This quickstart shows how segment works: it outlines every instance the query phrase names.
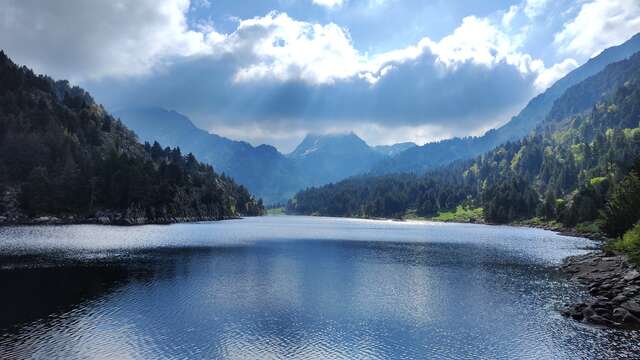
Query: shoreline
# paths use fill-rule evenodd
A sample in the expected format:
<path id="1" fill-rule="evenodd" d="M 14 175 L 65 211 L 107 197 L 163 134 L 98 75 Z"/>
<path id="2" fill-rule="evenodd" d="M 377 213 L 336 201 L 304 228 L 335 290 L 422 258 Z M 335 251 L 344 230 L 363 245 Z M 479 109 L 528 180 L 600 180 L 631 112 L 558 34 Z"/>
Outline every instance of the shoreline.
<path id="1" fill-rule="evenodd" d="M 219 221 L 241 219 L 242 215 L 227 217 L 213 217 L 201 216 L 179 217 L 166 217 L 150 219 L 143 217 L 127 217 L 111 214 L 107 215 L 101 214 L 100 216 L 90 217 L 72 216 L 74 215 L 64 216 L 59 216 L 24 217 L 11 219 L 0 217 L 0 227 L 19 226 L 51 226 L 74 225 L 97 225 L 120 226 L 164 225 L 184 223 L 191 223 L 211 221 Z"/>
<path id="2" fill-rule="evenodd" d="M 564 316 L 586 324 L 622 329 L 640 330 L 640 272 L 635 264 L 631 263 L 625 255 L 606 251 L 603 246 L 606 237 L 598 233 L 584 233 L 572 228 L 522 222 L 507 224 L 496 224 L 471 221 L 467 222 L 426 219 L 369 218 L 355 217 L 355 219 L 377 220 L 407 222 L 411 221 L 424 223 L 433 222 L 459 224 L 477 224 L 495 226 L 506 226 L 541 229 L 554 232 L 560 235 L 586 238 L 599 242 L 599 249 L 591 249 L 586 254 L 566 257 L 556 269 L 567 276 L 567 281 L 579 283 L 591 297 L 573 304 L 566 304 L 558 311 Z M 11 219 L 0 217 L 0 227 L 11 226 L 39 226 L 81 225 L 85 224 L 119 226 L 161 225 L 242 219 L 242 216 L 226 217 L 167 217 L 152 219 L 141 217 L 126 217 L 118 213 L 99 213 L 94 217 L 80 217 L 71 215 L 63 217 L 45 216 L 33 218 L 22 217 Z"/>
<path id="3" fill-rule="evenodd" d="M 592 325 L 631 330 L 640 330 L 640 273 L 636 265 L 630 262 L 625 255 L 600 250 L 581 255 L 567 257 L 559 268 L 560 271 L 569 276 L 569 281 L 580 283 L 591 296 L 585 300 L 572 304 L 567 304 L 559 311 L 563 316 Z"/>
<path id="4" fill-rule="evenodd" d="M 541 229 L 565 236 L 585 238 L 599 242 L 599 249 L 590 249 L 586 254 L 566 257 L 556 269 L 566 276 L 566 281 L 576 282 L 583 288 L 585 293 L 591 295 L 583 300 L 570 304 L 566 304 L 559 311 L 562 316 L 578 321 L 587 325 L 625 330 L 640 330 L 640 270 L 637 265 L 631 262 L 626 255 L 609 251 L 604 248 L 604 242 L 610 240 L 601 233 L 587 232 L 581 232 L 576 229 L 546 224 L 536 224 L 524 221 L 507 224 L 496 224 L 481 222 L 442 221 L 431 219 L 418 219 L 362 218 L 373 220 L 389 220 L 403 222 L 407 221 L 452 223 L 456 224 L 480 224 L 494 226 L 509 226 Z"/>

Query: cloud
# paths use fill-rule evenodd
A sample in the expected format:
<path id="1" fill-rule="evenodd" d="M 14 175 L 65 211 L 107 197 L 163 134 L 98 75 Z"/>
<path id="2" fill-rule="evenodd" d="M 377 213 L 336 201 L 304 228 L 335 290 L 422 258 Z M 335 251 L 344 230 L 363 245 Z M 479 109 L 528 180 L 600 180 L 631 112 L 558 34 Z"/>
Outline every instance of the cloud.
<path id="1" fill-rule="evenodd" d="M 520 8 L 516 5 L 511 5 L 508 10 L 504 12 L 501 21 L 503 27 L 507 29 L 510 28 L 512 23 Z"/>
<path id="2" fill-rule="evenodd" d="M 275 142 L 286 147 L 293 140 L 284 140 L 275 129 L 284 129 L 296 134 L 304 129 L 345 129 L 359 127 L 374 143 L 387 142 L 391 138 L 400 140 L 400 133 L 417 142 L 442 138 L 442 134 L 470 135 L 506 120 L 534 94 L 534 82 L 544 74 L 540 82 L 545 84 L 564 68 L 558 66 L 546 72 L 543 62 L 521 51 L 517 43 L 487 18 L 465 17 L 453 32 L 437 41 L 424 37 L 414 45 L 376 54 L 361 52 L 354 47 L 348 31 L 333 23 L 320 24 L 296 20 L 285 13 L 271 12 L 264 16 L 241 20 L 233 32 L 222 34 L 210 28 L 205 29 L 207 49 L 189 57 L 174 58 L 170 64 L 152 76 L 131 80 L 108 79 L 88 84 L 100 100 L 115 108 L 131 106 L 159 105 L 178 110 L 192 116 L 202 127 L 233 136 L 239 134 L 229 128 L 245 129 L 243 138 L 256 141 L 271 133 Z M 423 130 L 411 134 L 410 128 Z"/>
<path id="3" fill-rule="evenodd" d="M 15 60 L 55 76 L 74 79 L 137 75 L 146 73 L 157 66 L 162 59 L 172 55 L 188 56 L 208 51 L 208 35 L 188 29 L 185 15 L 189 8 L 189 0 L 90 1 L 63 1 L 5 0 L 0 7 L 0 44 Z"/>
<path id="4" fill-rule="evenodd" d="M 579 66 L 576 60 L 568 58 L 563 61 L 559 63 L 555 64 L 549 68 L 545 69 L 538 77 L 534 83 L 534 84 L 538 90 L 543 91 L 549 87 L 558 80 Z"/>
<path id="5" fill-rule="evenodd" d="M 333 23 L 325 25 L 313 24 L 292 19 L 287 14 L 273 12 L 265 16 L 241 21 L 236 31 L 226 37 L 226 41 L 215 48 L 220 48 L 239 57 L 247 57 L 239 62 L 246 63 L 235 74 L 235 81 L 242 82 L 270 78 L 282 81 L 301 80 L 318 84 L 332 83 L 336 80 L 349 78 L 357 72 L 364 58 L 352 46 L 350 37 L 345 30 Z"/>
<path id="6" fill-rule="evenodd" d="M 554 43 L 562 53 L 573 53 L 578 55 L 591 57 L 596 55 L 606 48 L 623 42 L 636 33 L 640 32 L 640 0 L 593 0 L 582 5 L 577 16 L 569 22 L 565 23 L 562 30 L 554 35 Z"/>
<path id="7" fill-rule="evenodd" d="M 540 15 L 544 10 L 547 5 L 548 1 L 549 0 L 526 0 L 525 3 L 524 8 L 524 12 L 526 16 L 532 19 Z"/>
<path id="8" fill-rule="evenodd" d="M 373 144 L 404 136 L 418 142 L 454 135 L 476 134 L 491 125 L 504 122 L 531 97 L 577 65 L 573 56 L 549 68 L 522 49 L 522 38 L 511 33 L 510 26 L 517 27 L 527 11 L 531 14 L 544 8 L 545 2 L 530 0 L 488 17 L 466 16 L 441 38 L 421 37 L 409 44 L 371 52 L 356 47 L 348 29 L 334 22 L 295 18 L 284 12 L 273 12 L 232 21 L 230 27 L 221 32 L 212 19 L 188 17 L 202 9 L 215 10 L 216 2 L 179 0 L 100 1 L 88 2 L 73 0 L 50 2 L 8 0 L 0 9 L 0 43 L 15 60 L 55 76 L 76 79 L 93 92 L 97 99 L 113 109 L 131 106 L 164 106 L 190 115 L 202 127 L 235 135 L 231 128 L 256 130 L 240 132 L 254 139 L 265 139 L 270 136 L 282 145 L 287 131 L 298 134 L 306 129 L 345 129 L 358 127 L 359 132 L 375 138 Z M 381 0 L 367 0 L 367 5 L 383 4 Z"/>
<path id="9" fill-rule="evenodd" d="M 326 7 L 331 9 L 332 8 L 340 7 L 344 4 L 345 0 L 312 0 L 313 3 L 317 5 Z"/>
<path id="10" fill-rule="evenodd" d="M 339 80 L 362 79 L 374 84 L 397 66 L 419 58 L 425 54 L 433 55 L 433 67 L 443 72 L 454 72 L 461 66 L 468 63 L 491 68 L 503 63 L 514 67 L 525 76 L 541 72 L 544 67 L 541 61 L 533 59 L 530 55 L 518 52 L 517 45 L 504 33 L 487 19 L 470 16 L 463 19 L 461 25 L 451 34 L 436 42 L 426 36 L 415 45 L 374 55 L 359 52 L 354 47 L 348 32 L 334 23 L 323 25 L 294 20 L 285 13 L 272 12 L 264 16 L 241 21 L 237 29 L 231 34 L 218 35 L 219 41 L 213 46 L 212 53 L 217 54 L 225 53 L 235 58 L 238 66 L 234 76 L 234 82 L 253 82 L 265 80 L 275 80 L 283 82 L 300 80 L 315 85 L 332 84 Z"/>

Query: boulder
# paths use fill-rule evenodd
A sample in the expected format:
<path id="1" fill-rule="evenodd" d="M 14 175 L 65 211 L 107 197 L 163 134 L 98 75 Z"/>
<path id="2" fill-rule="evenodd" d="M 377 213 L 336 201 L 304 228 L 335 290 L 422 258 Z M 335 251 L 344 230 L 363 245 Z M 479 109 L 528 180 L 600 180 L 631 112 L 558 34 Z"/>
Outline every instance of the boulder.
<path id="1" fill-rule="evenodd" d="M 608 326 L 616 326 L 617 324 L 611 320 L 608 319 L 602 316 L 596 314 L 586 318 L 586 321 L 593 324 L 597 325 Z"/>
<path id="2" fill-rule="evenodd" d="M 640 325 L 640 319 L 632 314 L 626 309 L 622 308 L 616 308 L 613 312 L 613 319 L 618 322 L 624 325 L 629 326 L 636 326 Z"/>
<path id="3" fill-rule="evenodd" d="M 632 281 L 636 279 L 640 278 L 640 272 L 639 272 L 635 270 L 631 270 L 626 273 L 623 278 L 626 281 Z"/>
<path id="4" fill-rule="evenodd" d="M 628 301 L 621 304 L 621 307 L 627 310 L 636 316 L 640 316 L 640 304 L 637 303 L 639 302 L 633 301 Z"/>

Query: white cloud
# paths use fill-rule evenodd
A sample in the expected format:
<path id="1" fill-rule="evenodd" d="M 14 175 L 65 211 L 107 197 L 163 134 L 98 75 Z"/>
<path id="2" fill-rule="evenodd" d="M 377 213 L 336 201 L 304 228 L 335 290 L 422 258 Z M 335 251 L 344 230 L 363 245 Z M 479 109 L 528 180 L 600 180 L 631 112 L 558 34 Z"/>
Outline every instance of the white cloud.
<path id="1" fill-rule="evenodd" d="M 209 35 L 188 29 L 186 17 L 190 4 L 188 0 L 88 1 L 68 1 L 64 7 L 58 1 L 17 0 L 6 0 L 0 7 L 0 44 L 15 60 L 57 77 L 75 79 L 144 74 L 159 64 L 161 59 L 177 54 L 188 56 L 208 51 Z"/>
<path id="2" fill-rule="evenodd" d="M 523 12 L 524 11 L 525 15 L 531 19 L 532 19 L 542 14 L 542 13 L 547 5 L 548 1 L 549 0 L 526 0 L 525 3 Z"/>
<path id="3" fill-rule="evenodd" d="M 554 36 L 554 43 L 562 53 L 571 53 L 583 56 L 591 57 L 596 55 L 606 48 L 623 42 L 636 33 L 640 32 L 640 0 L 594 0 L 582 5 L 578 14 L 574 19 L 564 24 L 563 29 Z"/>
<path id="4" fill-rule="evenodd" d="M 511 5 L 508 10 L 504 12 L 501 21 L 503 27 L 507 29 L 511 27 L 511 24 L 513 20 L 517 14 L 519 10 L 519 6 L 515 5 Z"/>
<path id="5" fill-rule="evenodd" d="M 512 66 L 525 75 L 540 73 L 545 69 L 542 62 L 518 51 L 518 44 L 487 19 L 470 16 L 463 19 L 462 24 L 451 34 L 436 42 L 426 36 L 413 46 L 373 55 L 362 53 L 355 49 L 348 32 L 334 23 L 320 25 L 295 20 L 283 13 L 273 12 L 265 16 L 241 21 L 236 31 L 225 35 L 223 40 L 215 45 L 213 52 L 224 52 L 240 58 L 237 63 L 242 64 L 235 75 L 235 82 L 247 82 L 268 79 L 283 81 L 300 80 L 313 84 L 331 84 L 338 80 L 360 78 L 374 84 L 399 64 L 414 60 L 426 54 L 436 57 L 433 66 L 445 71 L 456 71 L 459 66 L 469 63 L 490 68 L 502 63 Z"/>
<path id="6" fill-rule="evenodd" d="M 355 50 L 348 31 L 334 23 L 320 24 L 295 20 L 285 13 L 272 12 L 264 16 L 240 20 L 236 30 L 227 34 L 217 33 L 212 23 L 199 23 L 190 29 L 186 18 L 190 7 L 206 5 L 209 1 L 199 0 L 191 4 L 189 0 L 145 0 L 125 2 L 99 1 L 92 2 L 72 1 L 73 6 L 59 6 L 52 2 L 41 3 L 35 0 L 10 0 L 0 11 L 0 42 L 15 60 L 55 76 L 80 80 L 145 74 L 177 57 L 200 55 L 220 56 L 227 55 L 235 59 L 236 70 L 234 80 L 241 83 L 270 79 L 281 81 L 301 81 L 318 85 L 363 78 L 373 85 L 401 64 L 429 54 L 435 59 L 433 65 L 441 71 L 455 72 L 459 66 L 470 63 L 491 68 L 503 63 L 518 69 L 523 75 L 540 74 L 545 70 L 542 62 L 518 50 L 520 44 L 487 18 L 468 17 L 449 35 L 436 42 L 427 37 L 412 46 L 373 55 Z M 512 6 L 501 21 L 509 23 L 517 9 Z M 527 7 L 540 7 L 543 2 L 528 0 Z M 341 5 L 341 0 L 322 0 L 324 4 Z"/>
<path id="7" fill-rule="evenodd" d="M 297 20 L 284 13 L 273 12 L 251 19 L 238 19 L 234 30 L 219 33 L 210 20 L 188 23 L 187 17 L 193 6 L 207 6 L 209 1 L 182 0 L 94 1 L 69 0 L 63 4 L 30 0 L 8 0 L 0 9 L 0 45 L 17 61 L 57 77 L 92 80 L 84 84 L 105 84 L 101 96 L 119 97 L 120 107 L 133 101 L 176 108 L 185 112 L 201 112 L 233 123 L 233 128 L 244 129 L 241 124 L 262 123 L 264 132 L 253 134 L 256 139 L 274 137 L 274 119 L 283 121 L 285 133 L 297 121 L 303 128 L 314 122 L 321 126 L 376 124 L 377 128 L 362 132 L 385 142 L 408 138 L 425 141 L 454 134 L 468 134 L 511 115 L 538 90 L 542 90 L 577 65 L 575 55 L 549 68 L 523 50 L 520 33 L 513 34 L 510 27 L 519 32 L 526 4 L 532 6 L 533 2 L 522 3 L 487 18 L 468 16 L 450 34 L 439 39 L 425 37 L 409 46 L 380 53 L 365 53 L 355 47 L 348 30 L 334 23 L 317 23 Z M 383 0 L 369 0 L 368 4 L 383 4 Z M 438 129 L 446 128 L 453 132 L 445 134 Z M 410 136 L 411 129 L 417 131 L 415 137 Z M 122 88 L 112 87 L 117 81 Z"/>
<path id="8" fill-rule="evenodd" d="M 556 81 L 563 77 L 568 73 L 578 67 L 579 65 L 577 61 L 571 58 L 568 58 L 563 61 L 552 66 L 542 71 L 534 83 L 535 87 L 539 90 L 542 91 L 546 89 L 550 86 Z"/>
<path id="9" fill-rule="evenodd" d="M 313 3 L 317 5 L 322 6 L 329 8 L 334 8 L 342 6 L 344 4 L 345 0 L 312 0 Z"/>
<path id="10" fill-rule="evenodd" d="M 361 66 L 363 58 L 352 45 L 349 34 L 342 28 L 332 23 L 326 25 L 314 24 L 294 20 L 284 13 L 273 12 L 265 16 L 241 21 L 236 31 L 226 37 L 226 41 L 215 47 L 235 55 L 247 58 L 239 61 L 240 63 L 249 62 L 238 70 L 235 76 L 235 81 L 242 82 L 266 78 L 273 78 L 281 81 L 300 80 L 317 84 L 327 84 L 339 79 L 345 79 L 353 76 Z"/>

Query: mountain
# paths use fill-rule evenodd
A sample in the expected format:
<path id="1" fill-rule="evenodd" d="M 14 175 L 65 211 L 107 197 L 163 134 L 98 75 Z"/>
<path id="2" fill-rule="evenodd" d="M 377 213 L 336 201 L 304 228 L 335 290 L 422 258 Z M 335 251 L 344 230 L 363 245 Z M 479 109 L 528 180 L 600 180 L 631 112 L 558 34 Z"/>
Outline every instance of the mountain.
<path id="1" fill-rule="evenodd" d="M 610 64 L 600 72 L 568 88 L 558 97 L 545 120 L 534 132 L 519 140 L 507 142 L 474 159 L 457 161 L 419 176 L 414 174 L 399 174 L 355 177 L 329 186 L 311 189 L 299 193 L 287 204 L 290 213 L 367 217 L 403 217 L 411 213 L 429 217 L 458 208 L 460 212 L 476 209 L 485 221 L 493 223 L 505 223 L 538 217 L 545 221 L 586 228 L 597 228 L 599 223 L 610 236 L 620 236 L 640 219 L 640 181 L 637 177 L 640 172 L 640 52 L 625 60 Z"/>
<path id="2" fill-rule="evenodd" d="M 298 191 L 311 186 L 319 186 L 368 171 L 373 165 L 384 159 L 394 156 L 402 150 L 416 145 L 409 143 L 372 148 L 354 133 L 322 135 L 309 134 L 291 154 L 283 155 L 272 146 L 262 145 L 255 147 L 245 142 L 232 140 L 205 131 L 195 126 L 189 118 L 177 112 L 158 108 L 123 109 L 114 113 L 144 141 L 150 142 L 157 141 L 180 148 L 183 152 L 192 152 L 205 162 L 213 165 L 216 171 L 227 174 L 269 204 L 284 203 Z"/>
<path id="3" fill-rule="evenodd" d="M 255 147 L 245 142 L 232 140 L 205 131 L 195 126 L 189 118 L 177 112 L 158 108 L 137 108 L 120 110 L 115 114 L 137 134 L 142 140 L 150 142 L 158 140 L 165 144 L 179 147 L 184 151 L 194 153 L 203 161 L 212 165 L 218 171 L 230 176 L 268 203 L 284 201 L 296 191 L 305 187 L 305 183 L 300 178 L 294 164 L 272 146 L 262 145 Z"/>
<path id="4" fill-rule="evenodd" d="M 183 155 L 179 149 L 139 143 L 134 133 L 113 117 L 85 91 L 78 87 L 72 87 L 65 81 L 55 81 L 45 76 L 36 76 L 29 68 L 16 66 L 4 53 L 0 51 L 0 222 L 27 222 L 32 218 L 46 216 L 64 217 L 70 221 L 82 221 L 90 218 L 122 223 L 172 222 L 177 220 L 220 219 L 243 215 L 259 215 L 263 210 L 262 205 L 249 194 L 246 189 L 227 177 L 218 175 L 211 166 L 199 163 L 193 155 Z"/>
<path id="5" fill-rule="evenodd" d="M 387 156 L 393 157 L 404 151 L 418 146 L 412 142 L 402 142 L 404 143 L 399 143 L 391 145 L 382 145 L 374 146 L 373 149 L 378 152 Z"/>
<path id="6" fill-rule="evenodd" d="M 304 139 L 288 157 L 293 161 L 301 172 L 307 176 L 307 185 L 312 186 L 322 185 L 340 180 L 356 174 L 368 171 L 373 165 L 387 156 L 370 147 L 367 143 L 352 132 L 344 134 L 333 134 L 325 135 L 309 134 Z"/>
<path id="7" fill-rule="evenodd" d="M 623 44 L 609 48 L 560 79 L 544 92 L 531 100 L 522 111 L 502 127 L 489 131 L 482 136 L 478 137 L 455 138 L 412 148 L 400 153 L 392 159 L 388 159 L 376 165 L 372 171 L 378 174 L 384 174 L 400 172 L 408 172 L 423 173 L 428 170 L 451 162 L 456 160 L 472 158 L 485 152 L 505 142 L 518 139 L 528 134 L 546 118 L 554 103 L 567 89 L 600 72 L 609 64 L 629 57 L 640 50 L 640 34 L 637 34 Z M 584 102 L 593 102 L 592 97 Z"/>

